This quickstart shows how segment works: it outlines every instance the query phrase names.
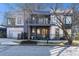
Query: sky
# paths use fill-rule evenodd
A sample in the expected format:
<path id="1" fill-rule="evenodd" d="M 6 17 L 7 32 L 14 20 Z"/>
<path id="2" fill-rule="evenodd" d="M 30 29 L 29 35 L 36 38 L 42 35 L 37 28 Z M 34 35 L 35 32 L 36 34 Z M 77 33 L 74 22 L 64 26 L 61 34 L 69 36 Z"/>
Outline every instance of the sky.
<path id="1" fill-rule="evenodd" d="M 8 12 L 6 11 L 11 10 L 9 5 L 4 3 L 0 3 L 0 24 L 3 24 L 4 22 L 4 16 L 5 12 Z M 45 6 L 47 6 L 45 10 L 50 10 L 50 9 L 52 6 L 52 4 L 48 4 Z M 68 6 L 67 2 L 66 4 L 65 2 L 64 7 L 67 8 Z M 11 4 L 10 2 L 11 5 L 15 7 L 15 4 Z"/>
<path id="2" fill-rule="evenodd" d="M 5 5 L 7 4 L 1 4 L 0 2 L 0 24 L 2 24 L 4 20 L 3 21 L 4 17 L 4 13 L 8 10 L 8 7 Z"/>

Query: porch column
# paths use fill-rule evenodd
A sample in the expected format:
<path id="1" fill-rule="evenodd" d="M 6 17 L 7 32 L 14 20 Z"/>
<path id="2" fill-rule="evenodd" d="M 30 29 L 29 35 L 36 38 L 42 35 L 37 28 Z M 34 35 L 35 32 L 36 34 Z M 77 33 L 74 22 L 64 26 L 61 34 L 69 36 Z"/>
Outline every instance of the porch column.
<path id="1" fill-rule="evenodd" d="M 55 26 L 50 26 L 50 31 L 49 29 L 50 33 L 50 39 L 56 38 L 55 37 Z"/>
<path id="2" fill-rule="evenodd" d="M 30 26 L 28 26 L 28 40 L 30 40 L 30 33 L 31 35 L 30 30 Z"/>

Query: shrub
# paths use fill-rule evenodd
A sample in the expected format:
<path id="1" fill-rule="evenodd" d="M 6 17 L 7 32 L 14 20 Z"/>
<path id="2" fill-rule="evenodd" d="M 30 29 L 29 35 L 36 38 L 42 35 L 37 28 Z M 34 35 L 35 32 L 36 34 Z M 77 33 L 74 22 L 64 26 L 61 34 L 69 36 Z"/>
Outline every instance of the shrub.
<path id="1" fill-rule="evenodd" d="M 24 32 L 20 33 L 22 34 L 18 34 L 18 39 L 27 39 L 28 38 L 28 34 Z"/>
<path id="2" fill-rule="evenodd" d="M 23 41 L 19 44 L 24 44 L 22 45 L 29 44 L 37 44 L 37 42 L 35 41 Z"/>

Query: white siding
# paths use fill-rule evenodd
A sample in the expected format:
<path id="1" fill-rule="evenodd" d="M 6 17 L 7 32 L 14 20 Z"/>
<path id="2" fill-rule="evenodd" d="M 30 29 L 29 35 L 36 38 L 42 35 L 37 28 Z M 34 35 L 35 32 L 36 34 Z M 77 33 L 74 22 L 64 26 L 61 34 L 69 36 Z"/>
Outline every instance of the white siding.
<path id="1" fill-rule="evenodd" d="M 7 28 L 7 37 L 10 38 L 17 38 L 18 37 L 18 33 L 19 35 L 22 31 L 23 33 L 23 28 Z"/>
<path id="2" fill-rule="evenodd" d="M 58 30 L 61 31 L 59 33 L 61 38 L 63 35 L 63 30 L 62 29 Z"/>
<path id="3" fill-rule="evenodd" d="M 56 28 L 58 28 L 57 26 L 51 26 L 50 29 L 50 39 L 56 38 L 55 37 L 55 32 Z M 63 35 L 63 31 L 59 28 L 59 36 L 62 37 Z"/>
<path id="4" fill-rule="evenodd" d="M 51 15 L 50 18 L 51 18 L 50 22 L 51 24 L 55 24 L 56 26 L 56 20 L 57 20 L 55 16 L 56 15 Z"/>
<path id="5" fill-rule="evenodd" d="M 55 36 L 55 28 L 57 28 L 57 26 L 51 26 L 50 29 L 50 39 L 53 39 Z"/>

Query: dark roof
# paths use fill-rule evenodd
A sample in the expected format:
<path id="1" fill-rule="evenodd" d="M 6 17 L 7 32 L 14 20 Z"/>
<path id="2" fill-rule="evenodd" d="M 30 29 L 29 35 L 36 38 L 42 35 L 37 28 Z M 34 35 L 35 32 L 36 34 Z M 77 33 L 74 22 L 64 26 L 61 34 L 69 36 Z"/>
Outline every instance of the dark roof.
<path id="1" fill-rule="evenodd" d="M 0 28 L 7 28 L 5 26 L 1 26 L 0 24 Z"/>
<path id="2" fill-rule="evenodd" d="M 32 14 L 39 14 L 50 15 L 50 12 L 48 11 L 32 11 Z"/>

